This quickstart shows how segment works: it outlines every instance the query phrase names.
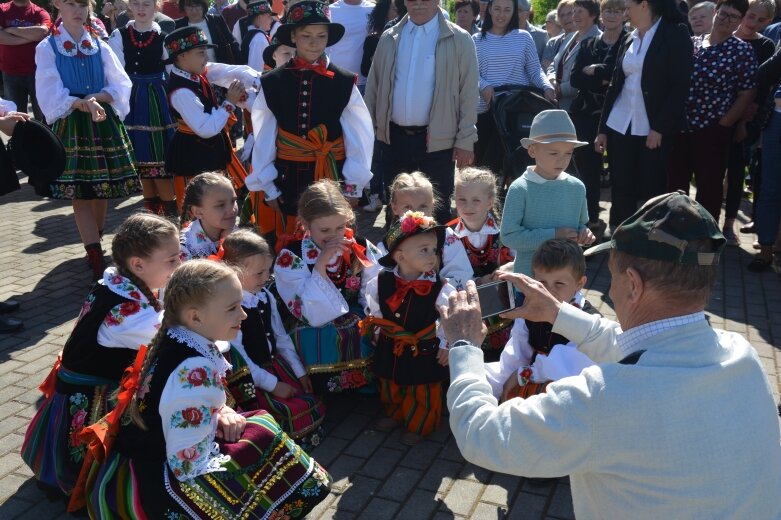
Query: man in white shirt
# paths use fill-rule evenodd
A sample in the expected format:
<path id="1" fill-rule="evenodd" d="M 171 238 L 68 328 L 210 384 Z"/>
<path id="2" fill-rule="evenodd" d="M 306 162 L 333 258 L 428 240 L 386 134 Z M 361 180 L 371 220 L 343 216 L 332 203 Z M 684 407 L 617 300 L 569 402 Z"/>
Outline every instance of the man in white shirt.
<path id="1" fill-rule="evenodd" d="M 386 187 L 401 172 L 421 171 L 429 177 L 445 203 L 441 205 L 435 216 L 442 223 L 450 220 L 450 199 L 453 189 L 455 162 L 462 168 L 474 162 L 474 143 L 477 139 L 476 129 L 478 92 L 478 68 L 474 44 L 469 34 L 445 19 L 434 0 L 404 0 L 408 13 L 398 24 L 385 31 L 379 41 L 367 82 L 365 100 L 374 121 L 381 148 L 382 168 Z"/>
<path id="2" fill-rule="evenodd" d="M 481 343 L 486 331 L 480 319 L 479 301 L 473 282 L 450 298 L 449 307 L 442 309 L 442 322 L 450 347 L 451 384 L 448 393 L 451 427 L 461 452 L 468 461 L 495 471 L 530 477 L 569 476 L 576 518 L 645 519 L 670 518 L 781 519 L 781 443 L 775 402 L 757 353 L 742 335 L 712 329 L 703 312 L 720 271 L 718 262 L 725 240 L 711 214 L 681 191 L 654 198 L 617 228 L 612 240 L 590 251 L 610 249 L 611 297 L 620 325 L 557 301 L 540 283 L 520 274 L 501 274 L 526 296 L 523 306 L 501 316 L 553 323 L 553 330 L 576 342 L 578 349 L 599 363 L 574 376 L 550 384 L 544 394 L 509 400 L 498 407 L 482 367 Z"/>
<path id="3" fill-rule="evenodd" d="M 360 69 L 363 52 L 363 45 L 368 33 L 368 17 L 374 7 L 373 3 L 366 0 L 338 0 L 330 5 L 331 20 L 335 23 L 342 24 L 345 28 L 345 34 L 340 41 L 328 49 L 328 54 L 333 64 L 358 75 L 357 85 L 360 92 L 364 92 L 366 77 L 362 75 Z"/>

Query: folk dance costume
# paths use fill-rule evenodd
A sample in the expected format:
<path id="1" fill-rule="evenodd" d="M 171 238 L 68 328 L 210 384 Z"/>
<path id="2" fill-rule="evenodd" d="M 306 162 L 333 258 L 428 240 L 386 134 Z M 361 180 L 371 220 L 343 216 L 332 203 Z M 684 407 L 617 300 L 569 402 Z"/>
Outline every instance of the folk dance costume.
<path id="1" fill-rule="evenodd" d="M 277 292 L 296 321 L 291 336 L 298 353 L 313 381 L 316 391 L 340 392 L 365 387 L 373 381 L 370 366 L 373 347 L 367 339 L 360 338 L 358 323 L 364 316 L 366 283 L 377 275 L 380 252 L 372 243 L 362 238 L 354 238 L 352 230 L 347 229 L 344 237 L 353 240 L 351 250 L 331 260 L 327 268 L 328 277 L 324 278 L 314 267 L 322 251 L 308 236 L 283 248 L 277 257 L 274 268 Z"/>
<path id="2" fill-rule="evenodd" d="M 86 30 L 75 38 L 61 25 L 53 30 L 53 34 L 41 41 L 36 48 L 36 91 L 40 108 L 55 134 L 61 139 L 66 151 L 66 162 L 64 172 L 50 187 L 50 196 L 59 199 L 97 199 L 124 198 L 140 191 L 140 182 L 133 163 L 132 146 L 125 128 L 121 121 L 129 113 L 129 101 L 132 83 L 111 48 Z M 71 106 L 76 99 L 104 91 L 112 97 L 111 104 L 101 103 L 107 117 L 101 122 L 94 122 L 90 113 L 74 110 Z"/>
<path id="3" fill-rule="evenodd" d="M 501 244 L 499 237 L 500 230 L 496 223 L 496 219 L 492 212 L 489 212 L 488 217 L 480 230 L 475 232 L 470 231 L 459 217 L 448 224 L 456 236 L 460 239 L 473 270 L 473 277 L 476 279 L 494 272 L 502 265 L 514 260 L 514 252 Z M 498 359 L 499 353 L 510 338 L 510 330 L 514 321 L 495 316 L 484 320 L 488 329 L 488 333 L 482 345 L 487 357 L 493 357 L 492 361 Z"/>
<path id="4" fill-rule="evenodd" d="M 516 394 L 509 396 L 526 398 L 544 392 L 550 382 L 566 377 L 577 375 L 585 368 L 596 363 L 578 350 L 576 345 L 561 335 L 552 332 L 552 324 L 518 319 L 512 327 L 511 337 L 501 354 L 500 361 L 484 364 L 486 376 L 496 398 L 501 396 L 505 382 L 512 376 L 518 377 L 519 387 Z M 600 314 L 584 297 L 581 292 L 577 292 L 570 303 L 590 314 Z"/>
<path id="5" fill-rule="evenodd" d="M 246 66 L 209 62 L 204 75 L 195 75 L 172 66 L 167 87 L 170 107 L 178 125 L 169 145 L 165 161 L 165 171 L 174 176 L 177 200 L 181 209 L 186 185 L 190 178 L 200 173 L 211 171 L 225 172 L 237 190 L 243 186 L 246 172 L 234 149 L 228 131 L 236 123 L 235 106 L 226 100 L 219 104 L 210 83 L 226 87 L 235 79 L 239 79 L 250 92 L 246 103 L 251 105 L 258 82 L 259 73 Z M 212 47 L 201 30 L 192 25 L 169 34 L 165 40 L 165 47 L 170 57 L 168 61 L 173 62 L 176 55 L 198 47 Z"/>
<path id="6" fill-rule="evenodd" d="M 114 267 L 110 267 L 88 295 L 72 333 L 64 347 L 62 355 L 41 387 L 46 398 L 29 425 L 22 448 L 22 457 L 40 482 L 69 494 L 76 483 L 85 453 L 85 446 L 80 444 L 77 435 L 83 427 L 97 421 L 115 405 L 112 394 L 117 387 L 125 368 L 132 363 L 140 346 L 149 342 L 155 335 L 162 319 L 162 311 L 158 312 L 136 286 L 127 278 L 118 274 Z"/>
<path id="7" fill-rule="evenodd" d="M 439 315 L 437 310 L 440 305 L 447 305 L 447 298 L 455 289 L 435 272 L 424 273 L 415 281 L 404 280 L 394 271 L 383 271 L 367 286 L 368 315 L 363 324 L 363 333 L 378 330 L 373 366 L 380 388 L 380 398 L 387 416 L 403 424 L 408 431 L 424 436 L 438 430 L 442 413 L 442 382 L 448 378 L 448 368 L 440 365 L 436 357 L 440 348 L 447 348 L 447 343 L 441 330 L 437 326 Z"/>
<path id="8" fill-rule="evenodd" d="M 185 328 L 175 327 L 168 331 L 157 349 L 157 356 L 148 375 L 138 383 L 139 410 L 147 429 L 142 429 L 132 422 L 122 421 L 113 448 L 102 465 L 93 465 L 91 477 L 87 484 L 88 507 L 91 518 L 223 518 L 301 518 L 329 494 L 330 476 L 285 433 L 268 413 L 260 411 L 248 416 L 245 430 L 237 443 L 226 443 L 216 439 L 218 416 L 226 400 L 225 376 L 230 367 L 215 344 Z"/>
<path id="9" fill-rule="evenodd" d="M 312 183 L 323 178 L 329 178 L 341 183 L 345 197 L 358 198 L 373 176 L 370 170 L 374 131 L 371 117 L 356 86 L 356 75 L 337 67 L 325 55 L 312 64 L 295 57 L 285 65 L 264 74 L 261 79 L 262 95 L 258 95 L 252 108 L 252 123 L 256 144 L 276 142 L 276 146 L 255 146 L 252 155 L 252 172 L 247 178 L 247 186 L 253 193 L 249 199 L 256 223 L 262 234 L 276 233 L 277 238 L 295 236 L 298 197 Z M 275 34 L 281 44 L 296 47 L 290 39 L 292 28 L 312 24 L 325 25 L 329 30 L 328 46 L 336 43 L 344 33 L 344 26 L 330 23 L 328 6 L 320 2 L 304 1 L 291 6 L 286 19 L 297 22 L 283 24 Z M 267 200 L 279 200 L 282 215 L 277 215 L 263 203 Z"/>
<path id="10" fill-rule="evenodd" d="M 180 232 L 180 259 L 183 261 L 194 259 L 205 258 L 218 252 L 220 245 L 220 241 L 209 238 L 202 226 L 199 219 L 195 219 L 184 224 Z"/>
<path id="11" fill-rule="evenodd" d="M 246 9 L 248 15 L 242 18 L 235 24 L 232 32 L 234 37 L 240 46 L 239 59 L 239 63 L 247 65 L 260 72 L 264 70 L 263 52 L 269 45 L 269 37 L 265 32 L 254 25 L 253 22 L 256 17 L 263 14 L 274 14 L 269 3 L 265 0 L 249 2 Z"/>
<path id="12" fill-rule="evenodd" d="M 153 22 L 150 30 L 140 33 L 135 28 L 135 22 L 131 20 L 125 27 L 114 30 L 109 39 L 109 44 L 132 81 L 132 89 L 130 97 L 130 110 L 125 119 L 124 123 L 134 148 L 136 169 L 142 179 L 159 179 L 172 177 L 165 169 L 165 154 L 169 143 L 177 126 L 170 112 L 165 88 L 166 84 L 164 61 L 167 57 L 163 47 L 164 34 L 158 24 Z"/>
<path id="13" fill-rule="evenodd" d="M 299 380 L 306 372 L 280 317 L 274 296 L 265 288 L 255 294 L 243 291 L 242 307 L 248 317 L 241 323 L 241 331 L 235 340 L 230 341 L 230 350 L 226 357 L 233 367 L 227 377 L 228 387 L 241 411 L 267 410 L 288 434 L 306 450 L 319 444 L 323 437 L 322 423 L 326 408 L 318 396 L 306 394 Z M 279 381 L 285 382 L 297 390 L 297 395 L 286 399 L 274 396 L 272 392 Z"/>

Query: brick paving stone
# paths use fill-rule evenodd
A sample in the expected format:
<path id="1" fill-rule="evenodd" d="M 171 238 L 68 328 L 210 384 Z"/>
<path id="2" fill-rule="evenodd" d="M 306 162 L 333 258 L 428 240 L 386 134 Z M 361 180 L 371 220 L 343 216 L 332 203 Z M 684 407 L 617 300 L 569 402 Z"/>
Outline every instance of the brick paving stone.
<path id="1" fill-rule="evenodd" d="M 427 439 L 423 442 L 411 448 L 403 459 L 400 464 L 407 467 L 418 469 L 426 469 L 436 457 L 442 448 L 441 444 L 433 442 Z"/>
<path id="2" fill-rule="evenodd" d="M 381 484 L 381 480 L 359 476 L 352 480 L 349 484 L 337 497 L 335 503 L 336 510 L 356 513 L 360 512 L 369 501 Z"/>
<path id="3" fill-rule="evenodd" d="M 523 492 L 519 494 L 509 510 L 508 520 L 540 520 L 544 516 L 547 505 L 548 497 Z"/>
<path id="4" fill-rule="evenodd" d="M 571 496 L 570 487 L 559 483 L 556 488 L 551 499 L 551 501 L 547 511 L 548 514 L 566 520 L 573 520 L 575 518 Z"/>
<path id="5" fill-rule="evenodd" d="M 326 467 L 334 480 L 333 488 L 338 489 L 344 489 L 349 483 L 350 479 L 355 472 L 365 463 L 365 459 L 349 456 L 351 455 L 340 455 L 336 461 Z"/>
<path id="6" fill-rule="evenodd" d="M 19 499 L 15 497 L 11 497 L 0 505 L 0 518 L 11 520 L 12 519 L 28 517 L 26 513 L 28 511 L 33 507 L 32 503 Z"/>
<path id="7" fill-rule="evenodd" d="M 358 434 L 358 435 L 349 445 L 349 453 L 355 456 L 367 458 L 371 456 L 374 452 L 384 441 L 388 435 L 387 433 L 370 430 L 366 430 Z"/>
<path id="8" fill-rule="evenodd" d="M 463 480 L 456 480 L 444 498 L 442 508 L 446 507 L 455 514 L 460 514 L 465 516 L 469 515 L 480 497 L 483 487 L 480 483 Z"/>
<path id="9" fill-rule="evenodd" d="M 507 506 L 516 492 L 521 482 L 521 478 L 516 476 L 504 474 L 496 473 L 491 477 L 490 484 L 486 486 L 480 501 Z"/>
<path id="10" fill-rule="evenodd" d="M 435 491 L 439 493 L 445 493 L 452 483 L 456 480 L 463 464 L 437 459 L 432 464 L 423 478 L 417 486 L 421 489 Z"/>
<path id="11" fill-rule="evenodd" d="M 459 476 L 460 479 L 466 479 L 471 480 L 478 481 L 482 483 L 487 483 L 492 473 L 490 471 L 470 463 L 467 463 Z"/>
<path id="12" fill-rule="evenodd" d="M 21 477 L 13 474 L 9 474 L 0 479 L 0 501 L 4 501 L 11 496 L 17 493 L 27 481 L 27 479 Z"/>
<path id="13" fill-rule="evenodd" d="M 374 520 L 390 520 L 394 518 L 397 510 L 399 509 L 400 505 L 399 503 L 379 498 L 373 498 L 361 514 L 361 518 L 364 518 Z"/>
<path id="14" fill-rule="evenodd" d="M 396 520 L 419 520 L 427 518 L 442 504 L 441 497 L 435 495 L 430 492 L 419 490 L 415 490 L 412 494 L 403 504 L 396 516 Z"/>
<path id="15" fill-rule="evenodd" d="M 342 452 L 347 445 L 349 441 L 337 438 L 328 435 L 317 447 L 312 450 L 311 454 L 324 466 L 330 466 L 333 462 Z"/>
<path id="16" fill-rule="evenodd" d="M 503 519 L 507 517 L 507 508 L 493 504 L 479 502 L 474 512 L 468 517 L 473 520 L 492 520 Z"/>
<path id="17" fill-rule="evenodd" d="M 394 467 L 404 455 L 404 452 L 383 447 L 377 450 L 361 469 L 360 472 L 364 475 L 371 477 L 382 479 L 387 478 L 393 470 Z"/>
<path id="18" fill-rule="evenodd" d="M 378 496 L 402 502 L 416 486 L 423 474 L 423 472 L 403 467 L 398 467 L 389 475 L 384 484 L 377 494 Z M 0 463 L 3 461 L 0 458 Z"/>

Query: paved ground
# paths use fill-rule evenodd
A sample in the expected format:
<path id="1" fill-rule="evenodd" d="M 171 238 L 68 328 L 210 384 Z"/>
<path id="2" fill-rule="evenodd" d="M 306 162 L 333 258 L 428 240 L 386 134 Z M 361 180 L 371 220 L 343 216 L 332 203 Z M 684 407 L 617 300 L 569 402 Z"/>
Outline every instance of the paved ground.
<path id="1" fill-rule="evenodd" d="M 398 442 L 399 431 L 388 434 L 371 431 L 367 428 L 380 412 L 375 398 L 330 400 L 327 423 L 328 437 L 313 455 L 330 470 L 336 481 L 333 492 L 308 518 L 364 519 L 407 518 L 417 520 L 459 518 L 482 519 L 510 518 L 549 519 L 573 519 L 569 484 L 566 478 L 542 486 L 521 478 L 488 472 L 465 462 L 459 453 L 446 422 L 436 434 L 417 447 L 408 448 Z M 23 303 L 19 317 L 25 319 L 24 331 L 0 337 L 0 518 L 4 520 L 68 518 L 61 503 L 48 502 L 37 489 L 19 455 L 23 436 L 40 394 L 37 389 L 65 342 L 91 281 L 68 202 L 40 200 L 25 183 L 21 190 L 0 200 L 0 243 L 7 244 L 0 253 L 0 301 L 13 297 Z M 729 249 L 724 256 L 719 284 L 707 313 L 715 326 L 746 334 L 759 352 L 778 400 L 781 366 L 781 278 L 772 271 L 759 275 L 746 272 L 745 266 L 751 257 L 749 236 L 743 236 L 744 247 Z M 603 257 L 589 260 L 587 297 L 605 316 L 614 316 L 607 294 L 610 280 Z M 126 216 L 142 206 L 138 197 L 111 207 L 107 229 L 112 230 Z M 371 238 L 380 234 L 381 217 L 375 222 L 363 215 L 358 228 Z M 112 238 L 110 234 L 103 241 L 107 248 Z"/>

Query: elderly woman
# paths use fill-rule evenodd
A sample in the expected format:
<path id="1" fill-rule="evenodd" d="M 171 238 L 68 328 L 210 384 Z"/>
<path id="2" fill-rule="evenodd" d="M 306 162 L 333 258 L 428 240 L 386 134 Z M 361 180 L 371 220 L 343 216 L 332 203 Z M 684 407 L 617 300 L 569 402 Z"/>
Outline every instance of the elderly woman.
<path id="1" fill-rule="evenodd" d="M 747 167 L 750 163 L 751 154 L 759 138 L 759 131 L 758 124 L 752 118 L 755 112 L 754 107 L 750 106 L 748 111 L 739 121 L 735 130 L 735 137 L 730 149 L 727 172 L 727 192 L 725 204 L 725 217 L 723 232 L 729 246 L 739 246 L 740 242 L 734 226 L 743 192 L 743 184 Z M 762 64 L 773 56 L 775 50 L 775 46 L 772 40 L 759 33 L 772 20 L 775 10 L 775 0 L 749 0 L 749 8 L 734 35 L 752 46 L 758 64 Z M 752 175 L 756 188 L 757 175 L 755 171 Z"/>
<path id="2" fill-rule="evenodd" d="M 697 188 L 697 200 L 718 222 L 723 195 L 723 180 L 734 126 L 742 116 L 755 95 L 757 67 L 756 58 L 751 46 L 733 35 L 748 9 L 748 0 L 718 0 L 712 33 L 704 36 L 692 38 L 694 46 L 694 70 L 685 109 L 688 128 L 675 136 L 668 167 L 668 190 L 680 189 L 687 192 L 693 173 Z"/>
<path id="3" fill-rule="evenodd" d="M 476 21 L 480 13 L 480 3 L 476 0 L 458 0 L 455 5 L 456 24 L 463 29 L 473 35 L 480 31 L 479 30 Z"/>
<path id="4" fill-rule="evenodd" d="M 545 20 L 544 28 L 548 35 L 549 39 L 554 38 L 560 35 L 564 31 L 558 20 L 557 13 L 554 9 L 548 13 Z"/>
<path id="5" fill-rule="evenodd" d="M 599 3 L 595 0 L 574 0 L 573 19 L 576 31 L 572 34 L 565 37 L 559 50 L 547 71 L 548 79 L 556 91 L 556 97 L 561 109 L 568 110 L 578 92 L 576 88 L 571 85 L 570 77 L 583 41 L 587 39 L 600 36 L 602 32 L 598 27 L 600 11 Z"/>
<path id="6" fill-rule="evenodd" d="M 612 187 L 610 219 L 609 223 L 612 230 L 636 211 L 638 202 L 666 192 L 665 168 L 670 141 L 686 124 L 684 106 L 690 82 L 693 62 L 693 45 L 675 0 L 626 0 L 627 16 L 635 29 L 622 43 L 614 73 L 606 94 L 598 135 L 595 141 L 595 150 L 601 154 L 607 149 L 611 169 Z"/>
<path id="7" fill-rule="evenodd" d="M 572 33 L 576 31 L 572 17 L 574 6 L 574 0 L 561 0 L 557 6 L 557 21 L 563 31 L 557 36 L 550 38 L 545 47 L 541 61 L 541 64 L 544 70 L 547 70 L 558 52 L 563 41 Z"/>
<path id="8" fill-rule="evenodd" d="M 489 109 L 496 94 L 494 88 L 505 85 L 515 85 L 532 86 L 542 91 L 547 99 L 554 100 L 554 91 L 541 69 L 535 45 L 529 33 L 518 29 L 518 7 L 515 0 L 492 0 L 486 12 L 480 33 L 473 35 L 478 60 L 480 97 L 478 107 L 478 118 L 477 122 L 478 140 L 475 146 L 475 156 L 478 165 L 488 166 L 495 174 L 501 171 L 503 155 L 498 149 L 498 136 L 492 114 Z"/>
<path id="9" fill-rule="evenodd" d="M 709 1 L 705 1 L 694 5 L 688 12 L 688 19 L 694 36 L 702 36 L 711 32 L 713 24 L 713 19 L 716 8 L 716 4 Z"/>
<path id="10" fill-rule="evenodd" d="M 571 76 L 571 86 L 578 89 L 578 94 L 569 109 L 577 131 L 578 139 L 591 143 L 596 137 L 606 91 L 614 70 L 619 49 L 626 35 L 624 27 L 625 13 L 625 0 L 602 0 L 600 6 L 604 29 L 603 35 L 584 41 L 575 61 Z M 575 149 L 575 158 L 579 177 L 585 185 L 589 219 L 588 226 L 598 238 L 605 230 L 605 224 L 598 219 L 603 157 L 591 147 L 583 147 Z"/>

